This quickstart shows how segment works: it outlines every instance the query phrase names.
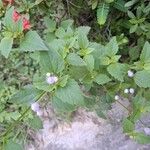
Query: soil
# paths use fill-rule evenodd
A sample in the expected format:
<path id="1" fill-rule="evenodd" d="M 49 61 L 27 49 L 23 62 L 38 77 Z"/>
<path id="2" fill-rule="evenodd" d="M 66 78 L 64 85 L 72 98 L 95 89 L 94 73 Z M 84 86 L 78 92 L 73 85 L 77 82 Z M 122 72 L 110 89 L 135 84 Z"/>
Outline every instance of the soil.
<path id="1" fill-rule="evenodd" d="M 34 135 L 35 142 L 27 146 L 26 150 L 150 150 L 150 144 L 146 145 L 142 145 L 131 139 L 123 133 L 123 128 L 122 130 L 121 122 L 124 117 L 128 115 L 128 113 L 126 109 L 117 102 L 112 105 L 112 109 L 108 113 L 108 119 L 106 120 L 98 117 L 95 112 L 89 112 L 83 109 L 79 109 L 75 114 L 71 123 L 67 123 L 59 120 L 56 116 L 52 108 L 48 106 L 48 109 L 44 110 L 43 116 L 41 118 L 43 122 L 43 129 L 38 132 Z M 136 130 L 143 132 L 148 132 L 145 134 L 150 134 L 149 128 L 145 127 L 150 124 L 150 114 L 146 114 L 148 115 L 143 116 L 142 121 L 145 125 L 141 124 L 141 122 L 137 122 L 136 126 Z M 127 107 L 129 106 L 128 100 L 124 99 L 118 101 Z"/>

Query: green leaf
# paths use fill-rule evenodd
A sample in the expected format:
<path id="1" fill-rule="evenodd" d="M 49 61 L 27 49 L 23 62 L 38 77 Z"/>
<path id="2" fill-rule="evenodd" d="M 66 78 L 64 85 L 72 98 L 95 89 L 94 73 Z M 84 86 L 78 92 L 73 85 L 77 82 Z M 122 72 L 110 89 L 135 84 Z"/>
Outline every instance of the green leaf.
<path id="1" fill-rule="evenodd" d="M 59 112 L 71 112 L 75 110 L 76 106 L 74 105 L 72 105 L 68 103 L 64 102 L 60 99 L 55 96 L 52 98 L 52 106 Z"/>
<path id="2" fill-rule="evenodd" d="M 14 23 L 13 18 L 12 20 L 13 17 L 14 7 L 11 7 L 11 8 L 7 10 L 4 18 L 4 25 L 11 31 L 13 31 Z"/>
<path id="3" fill-rule="evenodd" d="M 42 129 L 43 128 L 43 124 L 41 120 L 38 116 L 34 116 L 32 120 L 31 118 L 28 122 L 29 122 L 29 126 L 32 128 L 36 130 Z"/>
<path id="4" fill-rule="evenodd" d="M 113 37 L 110 41 L 105 47 L 105 53 L 106 55 L 111 57 L 115 55 L 118 51 L 118 44 L 116 38 L 117 37 Z"/>
<path id="5" fill-rule="evenodd" d="M 94 81 L 99 84 L 102 85 L 109 82 L 110 81 L 112 80 L 106 75 L 104 74 L 98 74 L 95 79 Z"/>
<path id="6" fill-rule="evenodd" d="M 51 19 L 47 17 L 45 17 L 44 20 L 44 22 L 49 32 L 54 32 L 56 28 L 56 22 Z"/>
<path id="7" fill-rule="evenodd" d="M 138 24 L 134 24 L 136 25 L 132 25 L 130 28 L 130 33 L 134 33 L 137 29 L 138 28 Z"/>
<path id="8" fill-rule="evenodd" d="M 136 18 L 134 14 L 130 11 L 128 11 L 128 16 L 132 19 Z"/>
<path id="9" fill-rule="evenodd" d="M 97 10 L 97 20 L 100 25 L 104 25 L 107 19 L 107 18 L 109 11 L 109 5 L 105 3 L 100 3 Z"/>
<path id="10" fill-rule="evenodd" d="M 85 35 L 88 35 L 91 28 L 88 26 L 81 26 L 77 28 L 77 32 L 78 34 L 81 33 Z"/>
<path id="11" fill-rule="evenodd" d="M 18 104 L 27 104 L 29 105 L 37 100 L 43 93 L 43 91 L 36 89 L 31 86 L 26 86 L 28 87 L 25 87 L 17 93 L 15 94 L 11 97 L 10 102 L 12 102 Z"/>
<path id="12" fill-rule="evenodd" d="M 4 58 L 8 58 L 10 52 L 12 48 L 13 42 L 13 38 L 9 37 L 6 37 L 2 39 L 0 45 L 0 50 L 2 55 L 6 57 Z"/>
<path id="13" fill-rule="evenodd" d="M 66 75 L 62 76 L 59 80 L 59 84 L 62 88 L 63 87 L 66 85 L 69 78 L 69 75 Z"/>
<path id="14" fill-rule="evenodd" d="M 138 143 L 143 144 L 149 144 L 150 142 L 150 136 L 147 136 L 142 133 L 135 133 L 134 132 L 133 137 Z"/>
<path id="15" fill-rule="evenodd" d="M 81 49 L 85 49 L 88 48 L 89 44 L 89 41 L 86 34 L 84 33 L 84 29 L 82 32 L 81 30 L 78 34 L 78 42 L 79 46 Z"/>
<path id="16" fill-rule="evenodd" d="M 67 62 L 72 65 L 75 66 L 85 66 L 86 64 L 80 56 L 74 53 L 70 53 L 67 58 Z"/>
<path id="17" fill-rule="evenodd" d="M 67 27 L 71 27 L 72 26 L 74 21 L 70 19 L 66 20 L 61 22 L 61 27 L 65 29 L 65 30 L 69 28 Z"/>
<path id="18" fill-rule="evenodd" d="M 30 31 L 26 33 L 24 38 L 22 40 L 20 44 L 20 50 L 23 51 L 47 51 L 48 49 L 48 48 L 44 43 L 44 42 L 37 33 L 36 31 Z"/>
<path id="19" fill-rule="evenodd" d="M 113 7 L 114 7 L 119 10 L 123 12 L 127 12 L 127 8 L 123 5 L 125 5 L 125 0 L 115 0 Z"/>
<path id="20" fill-rule="evenodd" d="M 123 121 L 123 130 L 125 133 L 129 133 L 134 131 L 134 125 L 129 119 L 125 118 Z"/>
<path id="21" fill-rule="evenodd" d="M 132 1 L 128 1 L 125 5 L 125 7 L 130 7 L 135 4 L 138 0 L 130 0 Z"/>
<path id="22" fill-rule="evenodd" d="M 85 76 L 86 76 L 90 73 L 89 72 L 86 67 L 80 66 L 82 67 L 76 66 L 71 66 L 69 71 L 69 75 L 73 78 L 77 80 L 83 80 Z"/>
<path id="23" fill-rule="evenodd" d="M 122 82 L 124 81 L 124 77 L 126 74 L 128 68 L 127 67 L 125 64 L 115 63 L 110 65 L 107 67 L 107 70 L 111 76 L 112 76 L 116 79 Z"/>
<path id="24" fill-rule="evenodd" d="M 140 87 L 146 88 L 150 87 L 150 72 L 145 70 L 141 71 L 138 71 L 135 75 L 134 79 L 136 84 Z"/>
<path id="25" fill-rule="evenodd" d="M 19 144 L 11 140 L 9 140 L 5 146 L 5 148 L 3 149 L 8 150 L 23 150 L 23 147 Z"/>
<path id="26" fill-rule="evenodd" d="M 61 72 L 61 70 L 62 72 L 65 66 L 64 65 L 64 61 L 63 59 L 57 51 L 50 49 L 48 50 L 50 51 L 44 52 L 40 52 L 40 65 L 43 73 L 47 73 L 48 72 L 52 73 L 56 73 L 56 74 Z"/>
<path id="27" fill-rule="evenodd" d="M 69 80 L 68 81 L 68 82 L 65 87 L 62 87 L 58 88 L 55 94 L 55 96 L 61 100 L 62 102 L 67 103 L 73 105 L 82 105 L 84 104 L 84 100 L 83 95 L 78 84 L 75 80 L 71 79 Z"/>
<path id="28" fill-rule="evenodd" d="M 141 61 L 146 62 L 144 63 L 149 63 L 150 61 L 150 46 L 149 42 L 146 42 L 144 45 L 142 52 L 140 56 Z"/>
<path id="29" fill-rule="evenodd" d="M 84 58 L 84 60 L 86 64 L 87 68 L 89 71 L 93 71 L 94 67 L 94 59 L 93 55 L 86 55 Z"/>

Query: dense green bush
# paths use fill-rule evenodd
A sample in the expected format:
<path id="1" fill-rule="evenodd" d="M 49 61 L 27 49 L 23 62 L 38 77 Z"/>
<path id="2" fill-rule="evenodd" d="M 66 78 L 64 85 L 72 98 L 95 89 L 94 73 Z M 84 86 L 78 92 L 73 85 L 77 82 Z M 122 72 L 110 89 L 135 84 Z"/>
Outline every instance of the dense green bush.
<path id="1" fill-rule="evenodd" d="M 0 118 L 1 146 L 6 150 L 13 146 L 16 149 L 22 149 L 18 143 L 23 144 L 27 141 L 25 129 L 29 127 L 37 129 L 41 128 L 41 123 L 38 117 L 31 110 L 38 111 L 38 105 L 34 102 L 42 100 L 45 95 L 56 111 L 65 115 L 72 112 L 81 107 L 96 111 L 99 116 L 105 118 L 107 110 L 111 108 L 111 103 L 118 101 L 120 97 L 127 97 L 131 103 L 131 109 L 126 108 L 129 112 L 129 117 L 123 120 L 123 127 L 125 132 L 136 140 L 141 143 L 150 143 L 150 137 L 141 133 L 137 133 L 134 128 L 134 124 L 145 113 L 150 111 L 150 42 L 150 4 L 149 0 L 145 0 L 141 1 L 137 0 L 85 0 L 87 1 L 79 0 L 56 0 L 0 0 L 0 15 L 1 19 L 0 46 L 1 59 L 0 68 L 1 72 L 0 77 Z M 30 123 L 31 118 L 33 123 Z"/>

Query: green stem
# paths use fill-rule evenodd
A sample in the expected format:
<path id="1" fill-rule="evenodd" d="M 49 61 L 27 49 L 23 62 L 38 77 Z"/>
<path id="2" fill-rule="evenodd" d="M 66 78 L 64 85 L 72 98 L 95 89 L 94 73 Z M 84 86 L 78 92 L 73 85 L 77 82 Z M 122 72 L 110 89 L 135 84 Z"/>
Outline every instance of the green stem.
<path id="1" fill-rule="evenodd" d="M 12 129 L 23 119 L 30 109 L 30 105 L 17 120 L 8 128 L 4 134 L 0 135 L 0 137 L 4 137 L 2 138 L 5 139 Z M 45 91 L 42 93 L 41 94 L 37 100 L 38 101 L 44 96 L 46 92 Z"/>

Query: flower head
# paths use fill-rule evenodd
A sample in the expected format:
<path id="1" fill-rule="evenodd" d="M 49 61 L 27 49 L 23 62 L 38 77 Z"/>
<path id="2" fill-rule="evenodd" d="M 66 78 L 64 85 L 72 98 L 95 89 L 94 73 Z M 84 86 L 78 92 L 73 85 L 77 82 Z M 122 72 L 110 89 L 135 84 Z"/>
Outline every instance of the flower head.
<path id="1" fill-rule="evenodd" d="M 23 29 L 25 30 L 29 30 L 31 28 L 31 24 L 30 24 L 29 20 L 24 17 L 23 20 Z"/>
<path id="2" fill-rule="evenodd" d="M 57 82 L 58 80 L 59 79 L 55 76 L 50 76 L 46 78 L 47 83 L 49 84 L 53 84 Z"/>
<path id="3" fill-rule="evenodd" d="M 49 84 L 53 84 L 57 82 L 58 81 L 58 77 L 55 76 L 50 74 L 51 73 L 47 73 L 46 76 L 46 82 Z"/>
<path id="4" fill-rule="evenodd" d="M 17 22 L 21 17 L 21 16 L 15 9 L 13 13 L 13 18 L 14 22 Z"/>

